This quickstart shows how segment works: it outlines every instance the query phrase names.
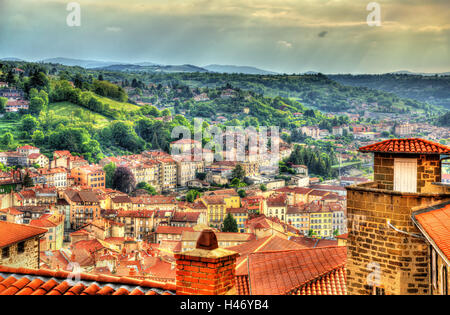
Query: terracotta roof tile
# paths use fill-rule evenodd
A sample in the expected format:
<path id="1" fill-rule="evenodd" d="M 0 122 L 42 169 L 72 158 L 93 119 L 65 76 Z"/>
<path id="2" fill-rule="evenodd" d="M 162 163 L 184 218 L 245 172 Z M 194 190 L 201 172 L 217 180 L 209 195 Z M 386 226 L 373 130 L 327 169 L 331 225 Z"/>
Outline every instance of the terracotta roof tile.
<path id="1" fill-rule="evenodd" d="M 409 138 L 407 139 L 391 139 L 369 145 L 359 148 L 359 151 L 364 152 L 394 153 L 426 154 L 450 154 L 450 147 L 437 143 L 428 140 L 416 138 Z"/>
<path id="2" fill-rule="evenodd" d="M 41 235 L 47 233 L 47 229 L 37 228 L 39 227 L 34 227 L 26 225 L 12 223 L 8 222 L 0 221 L 0 247 L 3 247 L 12 244 Z"/>
<path id="3" fill-rule="evenodd" d="M 419 224 L 445 256 L 450 260 L 450 203 L 441 207 L 434 207 L 429 210 L 422 213 L 417 214 L 413 214 L 415 218 Z"/>
<path id="4" fill-rule="evenodd" d="M 346 282 L 346 271 L 345 267 L 338 267 L 327 274 L 312 281 L 311 281 L 299 288 L 290 293 L 296 295 L 347 295 Z"/>
<path id="5" fill-rule="evenodd" d="M 37 270 L 22 268 L 15 268 L 0 266 L 0 295 L 86 295 L 141 295 L 174 294 L 176 290 L 176 283 L 134 279 L 123 277 L 122 278 L 102 275 L 95 275 L 80 273 L 80 280 L 68 281 L 70 273 L 61 271 Z"/>
<path id="6" fill-rule="evenodd" d="M 253 253 L 249 255 L 249 274 L 250 294 L 255 295 L 282 294 L 290 294 L 307 284 L 313 281 L 320 279 L 331 272 L 337 269 L 345 266 L 347 254 L 345 247 L 325 247 L 327 248 L 307 249 Z"/>

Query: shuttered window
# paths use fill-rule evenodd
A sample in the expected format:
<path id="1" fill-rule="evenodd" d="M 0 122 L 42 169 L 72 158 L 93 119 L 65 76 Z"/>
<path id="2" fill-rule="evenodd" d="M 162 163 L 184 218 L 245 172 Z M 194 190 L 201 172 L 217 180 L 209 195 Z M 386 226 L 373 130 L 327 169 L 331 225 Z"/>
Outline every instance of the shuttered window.
<path id="1" fill-rule="evenodd" d="M 403 159 L 399 158 L 394 160 L 394 191 L 417 193 L 417 159 Z"/>

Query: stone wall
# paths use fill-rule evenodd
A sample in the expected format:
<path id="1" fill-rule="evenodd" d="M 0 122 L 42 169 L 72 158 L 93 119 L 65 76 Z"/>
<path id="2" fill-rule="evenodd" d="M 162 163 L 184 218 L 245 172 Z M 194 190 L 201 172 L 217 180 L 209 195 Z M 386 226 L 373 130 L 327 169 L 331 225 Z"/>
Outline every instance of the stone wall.
<path id="1" fill-rule="evenodd" d="M 447 294 L 450 294 L 450 268 L 438 253 L 437 256 L 437 287 L 432 289 L 432 294 L 435 295 L 441 295 L 446 292 L 444 287 L 446 284 L 447 288 Z M 444 281 L 444 278 L 445 274 L 443 271 L 444 266 L 447 270 L 447 281 Z"/>
<path id="2" fill-rule="evenodd" d="M 24 253 L 18 253 L 18 243 L 9 246 L 9 258 L 2 258 L 0 248 L 0 265 L 11 267 L 20 267 L 34 269 L 39 269 L 39 238 L 34 238 L 25 241 Z"/>
<path id="3" fill-rule="evenodd" d="M 380 189 L 394 190 L 394 158 L 417 158 L 417 192 L 421 193 L 432 192 L 434 188 L 433 183 L 441 181 L 441 170 L 440 155 L 424 155 L 402 154 L 393 154 L 375 153 L 374 158 L 374 179 L 378 184 Z"/>
<path id="4" fill-rule="evenodd" d="M 401 233 L 388 226 L 387 221 L 399 230 L 420 235 L 419 230 L 415 227 L 411 218 L 411 208 L 436 202 L 450 200 L 450 194 L 424 194 L 402 193 L 379 189 L 370 188 L 368 184 L 347 187 L 348 237 L 347 286 L 348 294 L 371 294 L 369 285 L 374 284 L 384 289 L 385 294 L 430 294 L 429 259 L 427 243 L 423 239 Z M 381 167 L 387 167 L 388 162 L 381 160 Z M 379 186 L 375 183 L 369 184 Z"/>

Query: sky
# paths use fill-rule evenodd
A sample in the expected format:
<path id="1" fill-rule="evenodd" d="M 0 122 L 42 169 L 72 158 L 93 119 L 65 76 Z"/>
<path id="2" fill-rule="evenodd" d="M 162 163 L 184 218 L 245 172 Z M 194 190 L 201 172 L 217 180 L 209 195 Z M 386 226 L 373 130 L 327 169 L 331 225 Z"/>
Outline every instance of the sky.
<path id="1" fill-rule="evenodd" d="M 383 73 L 401 70 L 420 72 L 450 72 L 450 0 L 378 0 L 381 26 L 369 26 L 366 19 L 372 11 L 366 10 L 370 1 L 352 0 L 82 0 L 75 1 L 80 5 L 80 26 L 68 27 L 66 20 L 71 11 L 66 10 L 70 0 L 0 0 L 0 58 L 13 57 L 31 60 L 60 57 L 122 62 L 129 63 L 146 61 L 163 64 L 192 64 L 200 66 L 216 64 L 253 66 L 283 73 L 299 73 L 309 71 L 317 71 L 325 73 Z"/>

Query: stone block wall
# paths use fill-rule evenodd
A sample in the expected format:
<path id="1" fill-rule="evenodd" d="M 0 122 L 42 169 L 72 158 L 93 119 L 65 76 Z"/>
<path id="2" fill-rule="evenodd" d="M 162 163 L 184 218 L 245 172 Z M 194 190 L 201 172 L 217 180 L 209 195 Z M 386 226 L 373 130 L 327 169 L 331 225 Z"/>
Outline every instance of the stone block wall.
<path id="1" fill-rule="evenodd" d="M 19 268 L 20 267 L 32 269 L 39 269 L 39 238 L 33 238 L 25 241 L 24 252 L 19 254 L 18 249 L 18 243 L 13 244 L 9 246 L 9 258 L 2 258 L 1 249 L 0 250 L 0 265 L 11 267 Z"/>
<path id="2" fill-rule="evenodd" d="M 439 155 L 424 155 L 402 154 L 393 154 L 375 153 L 374 158 L 374 181 L 378 184 L 378 188 L 382 189 L 393 190 L 394 188 L 394 162 L 395 158 L 413 158 L 417 159 L 417 192 L 419 193 L 432 192 L 435 188 L 433 183 L 441 181 L 441 164 Z"/>
<path id="3" fill-rule="evenodd" d="M 384 290 L 385 294 L 430 294 L 429 261 L 428 246 L 424 239 L 401 233 L 388 226 L 387 221 L 399 230 L 420 235 L 411 218 L 412 212 L 411 208 L 439 201 L 450 200 L 450 195 L 410 194 L 404 194 L 387 190 L 369 188 L 365 185 L 347 187 L 348 236 L 347 279 L 348 294 L 370 294 L 370 285 L 375 284 Z"/>

